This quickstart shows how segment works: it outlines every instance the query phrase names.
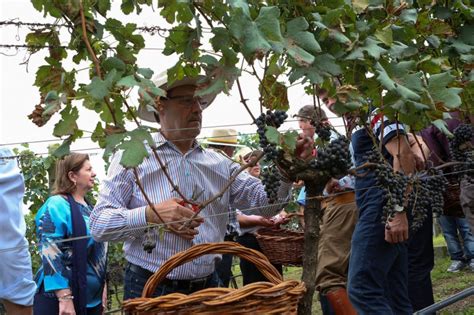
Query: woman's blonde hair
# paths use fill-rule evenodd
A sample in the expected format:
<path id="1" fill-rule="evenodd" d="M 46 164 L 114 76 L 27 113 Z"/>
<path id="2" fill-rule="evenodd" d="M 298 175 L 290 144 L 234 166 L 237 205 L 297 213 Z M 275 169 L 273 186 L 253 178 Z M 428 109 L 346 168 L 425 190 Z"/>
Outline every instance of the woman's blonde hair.
<path id="1" fill-rule="evenodd" d="M 89 160 L 89 156 L 87 154 L 79 153 L 73 153 L 66 156 L 62 159 L 57 162 L 56 167 L 55 180 L 52 193 L 53 195 L 62 194 L 67 194 L 71 193 L 75 191 L 76 187 L 75 183 L 69 178 L 69 172 L 77 173 L 81 169 L 85 162 L 85 161 Z"/>

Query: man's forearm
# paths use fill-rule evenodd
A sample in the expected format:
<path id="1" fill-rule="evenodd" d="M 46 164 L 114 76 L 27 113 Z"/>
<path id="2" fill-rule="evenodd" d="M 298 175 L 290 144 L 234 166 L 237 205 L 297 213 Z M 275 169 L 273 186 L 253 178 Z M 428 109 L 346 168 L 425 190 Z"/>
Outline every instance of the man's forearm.
<path id="1" fill-rule="evenodd" d="M 400 171 L 406 174 L 413 174 L 416 170 L 416 165 L 414 155 L 412 151 L 409 143 L 405 135 L 399 135 L 389 140 L 385 145 L 385 147 L 389 153 L 393 156 L 394 160 L 393 167 L 395 171 Z"/>
<path id="2" fill-rule="evenodd" d="M 128 238 L 134 238 L 143 234 L 143 230 L 139 227 L 145 228 L 147 226 L 146 217 L 146 206 L 133 209 L 117 209 L 101 207 L 100 205 L 93 210 L 90 219 L 90 227 L 92 236 L 99 241 L 115 241 L 124 240 Z"/>

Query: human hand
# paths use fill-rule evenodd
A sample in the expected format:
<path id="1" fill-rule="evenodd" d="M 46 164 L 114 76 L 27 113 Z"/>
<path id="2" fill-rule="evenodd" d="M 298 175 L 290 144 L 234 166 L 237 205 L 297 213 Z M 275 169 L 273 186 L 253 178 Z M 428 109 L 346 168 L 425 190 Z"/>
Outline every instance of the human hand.
<path id="1" fill-rule="evenodd" d="M 270 219 L 273 223 L 274 227 L 278 228 L 280 225 L 285 224 L 288 222 L 289 222 L 290 218 L 288 218 L 286 214 L 278 214 Z"/>
<path id="2" fill-rule="evenodd" d="M 332 194 L 334 193 L 341 192 L 342 190 L 341 185 L 340 187 L 339 181 L 333 178 L 331 178 L 326 185 L 326 187 L 325 188 L 328 194 Z"/>
<path id="3" fill-rule="evenodd" d="M 192 209 L 191 205 L 183 206 L 183 200 L 178 198 L 172 198 L 161 203 L 153 205 L 154 210 L 148 205 L 146 209 L 146 218 L 147 222 L 156 223 L 165 223 L 170 229 L 174 233 L 186 239 L 191 240 L 198 234 L 197 227 L 204 222 L 203 218 L 198 216 L 193 219 L 186 227 L 182 227 L 195 213 Z M 163 221 L 160 220 L 156 214 L 155 211 L 157 212 Z"/>
<path id="4" fill-rule="evenodd" d="M 60 299 L 59 302 L 59 315 L 75 315 L 76 313 L 74 308 L 74 304 L 72 299 L 66 299 L 68 300 L 62 299 Z"/>
<path id="5" fill-rule="evenodd" d="M 296 145 L 295 153 L 296 157 L 305 160 L 312 158 L 312 154 L 314 149 L 314 140 L 309 137 L 305 136 L 303 135 L 305 134 L 300 134 L 298 137 Z"/>
<path id="6" fill-rule="evenodd" d="M 408 240 L 408 222 L 407 217 L 405 212 L 397 212 L 393 217 L 388 219 L 386 223 L 385 230 L 385 241 L 394 244 L 403 242 Z"/>
<path id="7" fill-rule="evenodd" d="M 426 168 L 426 163 L 425 159 L 430 156 L 430 150 L 426 144 L 420 136 L 414 136 L 413 134 L 409 134 L 408 136 L 408 140 L 411 148 L 412 153 L 414 154 L 416 168 L 419 172 L 420 171 Z"/>

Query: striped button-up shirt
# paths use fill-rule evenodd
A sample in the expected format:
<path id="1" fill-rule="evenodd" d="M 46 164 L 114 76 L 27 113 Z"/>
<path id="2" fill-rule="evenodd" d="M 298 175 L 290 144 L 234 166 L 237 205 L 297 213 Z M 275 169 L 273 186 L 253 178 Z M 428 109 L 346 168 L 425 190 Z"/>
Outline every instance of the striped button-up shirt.
<path id="1" fill-rule="evenodd" d="M 196 244 L 223 241 L 229 217 L 228 212 L 229 207 L 243 209 L 252 209 L 246 212 L 270 217 L 282 209 L 282 202 L 286 202 L 290 197 L 291 183 L 282 182 L 278 194 L 279 198 L 275 205 L 269 205 L 265 192 L 260 180 L 251 176 L 246 172 L 241 173 L 222 197 L 203 209 L 200 215 L 205 220 L 198 228 L 199 232 L 193 240 L 187 240 L 173 233 L 164 233 L 162 240 L 157 233 L 153 234 L 158 246 L 150 253 L 144 251 L 142 245 L 144 229 L 147 225 L 145 211 L 147 203 L 135 180 L 133 171 L 124 168 L 119 164 L 121 152 L 115 154 L 109 167 L 107 179 L 102 182 L 99 198 L 90 218 L 91 232 L 96 240 L 103 241 L 124 240 L 125 257 L 130 262 L 154 272 L 171 256 Z M 220 192 L 231 177 L 241 166 L 213 150 L 204 149 L 195 143 L 189 151 L 183 155 L 172 142 L 166 140 L 161 133 L 153 134 L 159 156 L 167 165 L 167 171 L 185 197 L 191 197 L 194 191 L 205 190 L 197 201 L 204 201 Z M 147 194 L 153 203 L 159 203 L 174 197 L 179 197 L 166 178 L 164 172 L 149 148 L 149 155 L 137 169 L 142 184 Z M 167 277 L 171 279 L 193 279 L 207 276 L 213 272 L 218 255 L 205 255 L 174 269 Z"/>

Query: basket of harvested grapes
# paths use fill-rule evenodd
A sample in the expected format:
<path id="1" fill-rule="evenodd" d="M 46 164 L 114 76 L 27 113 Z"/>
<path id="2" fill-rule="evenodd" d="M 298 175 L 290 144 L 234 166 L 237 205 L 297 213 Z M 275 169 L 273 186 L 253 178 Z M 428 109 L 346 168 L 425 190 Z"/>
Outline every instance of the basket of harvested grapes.
<path id="1" fill-rule="evenodd" d="M 304 282 L 293 280 L 283 281 L 282 277 L 262 253 L 242 246 L 234 242 L 223 242 L 221 243 L 200 244 L 192 247 L 185 251 L 176 254 L 166 261 L 156 273 L 149 278 L 143 290 L 142 297 L 128 300 L 123 302 L 123 309 L 130 314 L 136 315 L 155 314 L 266 314 L 296 314 L 298 302 L 306 291 Z M 173 269 L 198 257 L 207 254 L 229 254 L 236 255 L 253 263 L 269 282 L 256 282 L 237 289 L 231 288 L 209 288 L 189 294 L 173 293 L 153 298 L 151 297 L 156 288 Z"/>
<path id="2" fill-rule="evenodd" d="M 304 232 L 290 230 L 282 228 L 264 228 L 259 230 L 255 233 L 259 246 L 261 247 L 262 251 L 271 263 L 277 264 L 301 266 L 303 261 Z"/>

